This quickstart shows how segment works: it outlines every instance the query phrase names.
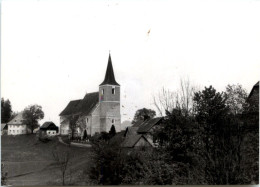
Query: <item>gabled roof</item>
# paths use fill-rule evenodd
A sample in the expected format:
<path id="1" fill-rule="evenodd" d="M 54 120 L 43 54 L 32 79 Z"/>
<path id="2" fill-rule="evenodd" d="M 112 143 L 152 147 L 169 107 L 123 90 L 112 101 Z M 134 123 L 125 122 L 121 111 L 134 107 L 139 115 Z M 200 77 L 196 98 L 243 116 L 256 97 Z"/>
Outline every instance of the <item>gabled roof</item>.
<path id="1" fill-rule="evenodd" d="M 126 138 L 125 139 L 122 143 L 121 146 L 127 148 L 131 148 L 135 146 L 138 141 L 142 138 L 150 144 L 149 140 L 148 142 L 147 139 L 141 134 L 135 134 L 137 135 L 133 135 L 129 136 Z"/>
<path id="2" fill-rule="evenodd" d="M 145 121 L 142 120 L 140 120 L 136 122 L 132 127 L 140 127 L 140 125 Z"/>
<path id="3" fill-rule="evenodd" d="M 42 129 L 46 129 L 52 125 L 53 126 L 54 126 L 58 128 L 53 122 L 49 121 L 47 122 L 46 122 L 39 128 Z"/>
<path id="4" fill-rule="evenodd" d="M 21 112 L 16 115 L 18 116 L 15 116 L 12 120 L 7 123 L 7 125 L 20 125 L 24 124 L 23 112 Z"/>
<path id="5" fill-rule="evenodd" d="M 88 115 L 96 105 L 98 103 L 99 99 L 99 92 L 92 92 L 94 93 L 90 93 L 86 94 L 84 98 L 83 99 L 70 101 L 68 105 L 66 107 L 60 114 L 59 116 L 62 116 L 76 114 Z"/>
<path id="6" fill-rule="evenodd" d="M 125 136 L 133 135 L 137 134 L 137 131 L 139 127 L 135 127 L 131 126 L 133 127 L 127 127 L 126 131 L 125 132 Z"/>
<path id="7" fill-rule="evenodd" d="M 110 54 L 109 55 L 109 56 L 107 68 L 105 77 L 104 81 L 100 84 L 100 86 L 103 85 L 107 84 L 114 85 L 118 85 L 118 86 L 120 85 L 116 82 L 113 69 L 112 62 Z"/>
<path id="8" fill-rule="evenodd" d="M 125 135 L 125 131 L 121 131 L 117 133 L 116 134 L 116 135 L 112 137 L 109 141 L 109 144 L 114 145 L 119 145 L 123 142 L 125 138 L 124 133 Z"/>
<path id="9" fill-rule="evenodd" d="M 255 89 L 259 89 L 259 80 L 253 87 L 248 97 L 249 98 L 252 96 L 253 92 Z"/>
<path id="10" fill-rule="evenodd" d="M 155 125 L 160 121 L 162 120 L 162 117 L 156 117 L 158 118 L 154 118 L 149 120 L 144 121 L 140 126 L 137 132 L 140 133 L 145 133 L 147 132 Z"/>

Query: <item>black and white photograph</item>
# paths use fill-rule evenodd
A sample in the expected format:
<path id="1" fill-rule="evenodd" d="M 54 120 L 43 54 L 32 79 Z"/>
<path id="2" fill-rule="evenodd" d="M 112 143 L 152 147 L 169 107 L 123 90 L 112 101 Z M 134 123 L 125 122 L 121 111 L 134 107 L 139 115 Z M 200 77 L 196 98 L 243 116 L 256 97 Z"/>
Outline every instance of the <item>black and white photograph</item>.
<path id="1" fill-rule="evenodd" d="M 259 92 L 260 70 L 260 0 L 254 0 L 137 0 L 1 0 L 1 186 L 84 186 L 119 185 L 259 185 Z"/>

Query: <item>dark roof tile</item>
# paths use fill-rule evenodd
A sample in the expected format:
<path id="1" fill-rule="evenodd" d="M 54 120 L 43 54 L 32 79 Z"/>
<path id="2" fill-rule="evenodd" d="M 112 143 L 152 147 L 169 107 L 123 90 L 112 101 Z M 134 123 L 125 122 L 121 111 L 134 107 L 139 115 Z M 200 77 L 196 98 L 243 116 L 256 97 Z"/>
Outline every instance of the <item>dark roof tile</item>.
<path id="1" fill-rule="evenodd" d="M 146 133 L 155 125 L 160 121 L 161 121 L 162 117 L 157 117 L 159 118 L 155 118 L 148 120 L 147 120 L 141 124 L 137 132 L 140 133 Z"/>
<path id="2" fill-rule="evenodd" d="M 99 99 L 99 92 L 92 92 L 94 93 L 90 93 L 86 94 L 84 98 L 79 100 L 70 101 L 68 105 L 66 107 L 60 114 L 60 116 L 70 115 L 75 114 L 79 114 L 88 115 L 96 105 L 98 103 Z"/>

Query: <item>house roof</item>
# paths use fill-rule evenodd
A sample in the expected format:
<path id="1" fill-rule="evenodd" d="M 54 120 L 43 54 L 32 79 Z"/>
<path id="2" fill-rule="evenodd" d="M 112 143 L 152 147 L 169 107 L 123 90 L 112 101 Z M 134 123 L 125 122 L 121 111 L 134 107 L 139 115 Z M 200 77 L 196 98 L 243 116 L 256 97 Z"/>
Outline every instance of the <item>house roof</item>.
<path id="1" fill-rule="evenodd" d="M 68 105 L 66 107 L 60 114 L 60 116 L 76 114 L 81 114 L 88 115 L 96 105 L 98 103 L 99 99 L 99 92 L 92 92 L 94 93 L 90 93 L 86 94 L 84 98 L 83 99 L 70 101 Z"/>
<path id="2" fill-rule="evenodd" d="M 255 89 L 259 89 L 259 80 L 253 87 L 248 97 L 249 99 L 251 97 Z"/>
<path id="3" fill-rule="evenodd" d="M 125 138 L 124 133 L 125 135 L 125 131 L 121 131 L 121 132 L 116 133 L 116 135 L 111 138 L 109 142 L 110 144 L 119 145 L 123 142 Z"/>
<path id="4" fill-rule="evenodd" d="M 145 133 L 147 132 L 155 125 L 160 121 L 162 120 L 162 117 L 156 117 L 158 118 L 154 118 L 149 120 L 144 121 L 140 126 L 137 132 L 140 133 Z"/>
<path id="5" fill-rule="evenodd" d="M 116 82 L 113 69 L 112 62 L 110 54 L 109 55 L 109 56 L 107 68 L 105 77 L 104 81 L 100 84 L 100 86 L 102 85 L 109 84 L 114 85 L 118 85 L 118 86 L 120 85 Z"/>
<path id="6" fill-rule="evenodd" d="M 47 122 L 46 122 L 39 128 L 42 129 L 46 129 L 51 125 L 53 125 L 58 128 L 53 122 L 49 121 Z"/>
<path id="7" fill-rule="evenodd" d="M 16 115 L 18 116 L 15 116 L 12 120 L 7 123 L 8 125 L 12 124 L 10 125 L 20 125 L 24 124 L 23 112 L 21 112 Z"/>
<path id="8" fill-rule="evenodd" d="M 126 136 L 130 135 L 134 135 L 137 134 L 137 131 L 139 127 L 135 127 L 131 126 L 133 127 L 127 127 L 126 131 L 125 132 L 125 136 L 128 135 Z"/>
<path id="9" fill-rule="evenodd" d="M 137 134 L 135 135 L 131 135 L 126 138 L 125 139 L 122 143 L 121 146 L 126 148 L 130 148 L 134 147 L 137 142 L 142 138 L 143 138 L 150 144 L 149 140 L 148 142 L 147 139 L 141 134 Z"/>
<path id="10" fill-rule="evenodd" d="M 140 125 L 145 121 L 142 120 L 140 120 L 136 122 L 132 127 L 140 127 Z"/>

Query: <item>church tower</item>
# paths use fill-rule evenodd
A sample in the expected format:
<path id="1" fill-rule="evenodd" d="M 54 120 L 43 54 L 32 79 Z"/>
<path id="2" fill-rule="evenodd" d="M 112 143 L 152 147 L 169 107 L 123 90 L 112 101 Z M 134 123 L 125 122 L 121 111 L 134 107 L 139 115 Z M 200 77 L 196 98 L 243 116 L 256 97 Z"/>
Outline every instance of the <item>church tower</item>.
<path id="1" fill-rule="evenodd" d="M 99 85 L 99 94 L 100 114 L 100 131 L 103 132 L 109 132 L 110 129 L 112 125 L 114 125 L 117 133 L 121 131 L 121 125 L 120 104 L 120 85 L 116 82 L 113 69 L 112 62 L 110 54 L 109 53 L 108 63 L 105 78 L 103 82 Z"/>

